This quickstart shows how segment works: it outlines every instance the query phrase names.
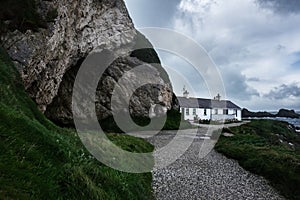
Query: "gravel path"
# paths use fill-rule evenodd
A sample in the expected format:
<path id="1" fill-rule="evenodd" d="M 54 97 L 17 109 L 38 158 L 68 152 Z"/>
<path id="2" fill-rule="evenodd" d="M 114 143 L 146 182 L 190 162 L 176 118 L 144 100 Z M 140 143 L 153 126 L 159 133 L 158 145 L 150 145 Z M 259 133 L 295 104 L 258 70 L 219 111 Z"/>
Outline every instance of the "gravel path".
<path id="1" fill-rule="evenodd" d="M 185 154 L 178 159 L 174 163 L 163 169 L 158 169 L 153 171 L 153 188 L 156 199 L 160 200 L 195 199 L 204 199 L 208 200 L 213 199 L 227 200 L 228 199 L 237 200 L 241 199 L 254 200 L 274 200 L 285 199 L 273 189 L 264 178 L 252 174 L 243 169 L 236 161 L 229 159 L 213 150 L 204 158 L 199 158 L 199 148 L 202 144 L 204 140 L 201 136 L 205 136 L 207 128 L 199 128 L 197 134 L 193 143 Z M 163 146 L 174 137 L 175 132 L 169 131 L 165 131 L 160 134 L 146 140 L 155 145 L 156 148 Z M 197 131 L 196 129 L 190 131 Z"/>

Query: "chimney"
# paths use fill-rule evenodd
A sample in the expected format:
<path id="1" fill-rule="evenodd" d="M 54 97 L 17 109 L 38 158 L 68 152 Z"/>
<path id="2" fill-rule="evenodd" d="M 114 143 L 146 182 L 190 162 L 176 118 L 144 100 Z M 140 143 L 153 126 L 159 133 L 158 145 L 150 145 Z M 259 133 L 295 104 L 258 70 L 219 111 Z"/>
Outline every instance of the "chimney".
<path id="1" fill-rule="evenodd" d="M 189 93 L 184 85 L 183 90 L 183 97 L 188 98 L 189 98 Z"/>
<path id="2" fill-rule="evenodd" d="M 220 101 L 221 99 L 221 97 L 219 93 L 215 98 L 214 96 L 214 100 Z"/>

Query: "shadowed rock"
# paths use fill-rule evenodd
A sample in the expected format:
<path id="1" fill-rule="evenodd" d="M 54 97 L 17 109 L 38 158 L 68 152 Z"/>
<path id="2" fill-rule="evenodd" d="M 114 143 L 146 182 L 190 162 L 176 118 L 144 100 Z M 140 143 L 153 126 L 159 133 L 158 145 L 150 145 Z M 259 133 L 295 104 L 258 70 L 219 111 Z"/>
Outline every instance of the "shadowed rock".
<path id="1" fill-rule="evenodd" d="M 116 53 L 119 57 L 106 71 L 103 77 L 99 77 L 99 85 L 97 90 L 96 105 L 98 118 L 103 119 L 111 115 L 110 100 L 111 94 L 114 87 L 123 74 L 137 66 L 149 63 L 161 64 L 157 54 L 148 40 L 135 29 L 131 19 L 126 8 L 123 0 L 96 0 L 70 1 L 65 0 L 57 1 L 47 1 L 39 0 L 37 3 L 37 9 L 40 15 L 44 17 L 51 11 L 56 10 L 55 20 L 48 21 L 46 27 L 41 27 L 35 31 L 29 30 L 25 31 L 11 30 L 1 35 L 1 40 L 4 47 L 16 65 L 21 75 L 26 90 L 30 96 L 36 103 L 39 109 L 46 114 L 46 116 L 55 122 L 62 125 L 73 125 L 71 106 L 72 89 L 77 72 L 85 58 L 92 52 L 99 51 L 106 49 Z M 153 74 L 148 76 L 154 79 L 160 84 L 142 87 L 132 96 L 130 111 L 134 116 L 149 116 L 149 110 L 152 104 L 159 104 L 169 109 L 171 108 L 172 98 L 172 88 L 167 74 L 161 66 L 153 64 L 152 68 Z M 143 49 L 136 50 L 138 47 Z"/>

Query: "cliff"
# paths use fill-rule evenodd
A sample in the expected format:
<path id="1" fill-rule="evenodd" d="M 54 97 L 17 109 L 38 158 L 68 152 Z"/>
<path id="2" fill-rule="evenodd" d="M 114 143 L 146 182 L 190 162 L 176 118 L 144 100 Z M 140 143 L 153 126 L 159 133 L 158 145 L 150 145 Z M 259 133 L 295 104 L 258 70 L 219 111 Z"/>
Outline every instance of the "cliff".
<path id="1" fill-rule="evenodd" d="M 95 0 L 69 1 L 65 0 L 53 1 L 39 0 L 35 6 L 40 17 L 45 24 L 38 27 L 30 28 L 31 26 L 20 29 L 15 28 L 6 30 L 1 36 L 1 43 L 17 67 L 21 75 L 26 91 L 35 102 L 40 110 L 49 118 L 57 123 L 64 125 L 73 125 L 71 106 L 72 89 L 77 72 L 85 58 L 91 53 L 105 49 L 121 54 L 105 72 L 103 77 L 101 77 L 97 91 L 96 105 L 98 118 L 103 119 L 111 116 L 110 100 L 113 89 L 124 73 L 140 65 L 148 63 L 160 63 L 159 59 L 150 42 L 136 30 L 128 13 L 123 0 Z M 147 85 L 137 90 L 131 99 L 130 111 L 133 116 L 149 116 L 149 110 L 152 104 L 159 104 L 170 110 L 172 101 L 172 89 L 168 76 L 162 67 L 149 66 L 152 70 L 147 74 L 148 78 L 156 81 L 160 85 Z M 11 20 L 7 20 L 4 24 L 13 24 Z M 141 47 L 146 49 L 131 51 Z M 49 14 L 54 19 L 49 21 Z M 130 90 L 127 86 L 123 90 Z"/>

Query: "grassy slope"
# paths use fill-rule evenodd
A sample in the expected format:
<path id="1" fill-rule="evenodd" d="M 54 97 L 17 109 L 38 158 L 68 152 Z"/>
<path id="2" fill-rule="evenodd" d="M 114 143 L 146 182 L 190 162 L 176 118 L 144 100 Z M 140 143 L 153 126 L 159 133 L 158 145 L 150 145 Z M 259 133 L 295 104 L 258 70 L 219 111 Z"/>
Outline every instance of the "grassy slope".
<path id="1" fill-rule="evenodd" d="M 57 127 L 51 123 L 37 110 L 35 105 L 26 94 L 20 80 L 18 73 L 4 52 L 0 48 L 0 142 L 0 199 L 93 199 L 152 199 L 151 184 L 152 178 L 150 173 L 144 174 L 130 174 L 116 171 L 101 164 L 90 156 L 81 143 L 76 133 L 72 130 L 62 129 Z M 149 144 L 140 139 L 122 135 L 108 135 L 111 139 L 125 149 L 137 152 L 151 152 L 154 148 Z"/>
<path id="2" fill-rule="evenodd" d="M 238 160 L 240 165 L 246 169 L 252 172 L 263 176 L 270 181 L 273 186 L 277 189 L 285 196 L 290 199 L 300 199 L 300 192 L 299 188 L 300 182 L 300 137 L 289 127 L 288 123 L 269 120 L 257 120 L 239 127 L 235 127 L 228 130 L 234 134 L 234 137 L 228 138 L 222 136 L 215 147 L 217 151 L 222 153 L 231 158 Z M 295 145 L 294 148 L 289 147 L 288 142 L 291 142 Z M 284 142 L 284 143 L 279 142 L 278 134 L 279 136 Z"/>
<path id="3" fill-rule="evenodd" d="M 181 119 L 181 113 L 178 112 L 180 111 L 174 110 L 169 110 L 167 113 L 167 118 L 163 128 L 163 130 L 178 130 L 179 128 L 184 129 L 189 129 L 196 128 L 193 126 L 187 121 Z M 105 119 L 100 121 L 100 124 L 104 131 L 106 132 L 123 133 L 123 132 L 118 126 L 114 120 L 113 117 L 109 117 Z M 141 117 L 132 117 L 133 121 L 138 125 L 142 127 L 141 130 L 145 130 L 144 126 L 148 126 L 151 121 L 151 118 Z M 141 131 L 134 128 L 136 127 L 130 127 L 128 124 L 128 130 L 133 131 Z M 158 130 L 160 128 L 154 127 L 155 130 Z M 159 120 L 160 118 L 156 119 Z"/>

